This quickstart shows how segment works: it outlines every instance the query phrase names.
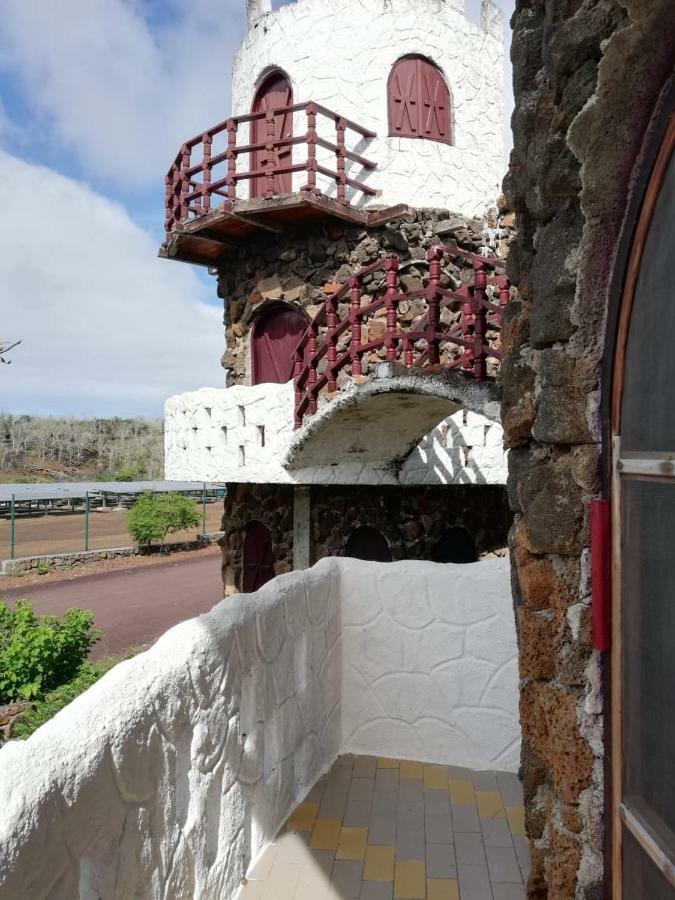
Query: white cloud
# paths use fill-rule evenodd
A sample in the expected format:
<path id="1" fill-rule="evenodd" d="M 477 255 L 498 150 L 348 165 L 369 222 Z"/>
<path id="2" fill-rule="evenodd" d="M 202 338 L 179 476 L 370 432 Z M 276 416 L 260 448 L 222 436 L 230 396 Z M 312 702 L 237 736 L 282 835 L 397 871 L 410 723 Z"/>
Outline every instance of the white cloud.
<path id="1" fill-rule="evenodd" d="M 206 385 L 224 385 L 219 357 L 224 347 L 222 311 L 207 302 L 215 298 L 215 283 L 210 290 L 188 266 L 158 259 L 155 240 L 133 222 L 124 209 L 83 185 L 43 167 L 31 165 L 0 151 L 0 192 L 4 199 L 0 227 L 0 337 L 24 340 L 12 354 L 12 365 L 0 368 L 0 408 L 15 412 L 45 412 L 81 415 L 132 414 L 161 415 L 164 400 L 169 394 Z"/>
<path id="2" fill-rule="evenodd" d="M 140 13 L 153 7 L 147 0 L 3 0 L 0 21 L 0 60 L 20 77 L 38 111 L 45 115 L 55 138 L 79 159 L 89 174 L 104 175 L 123 185 L 139 185 L 162 177 L 183 141 L 227 116 L 230 109 L 230 71 L 232 58 L 244 32 L 245 0 L 194 0 L 180 4 L 174 0 L 160 0 L 156 8 L 162 12 L 151 24 Z"/>

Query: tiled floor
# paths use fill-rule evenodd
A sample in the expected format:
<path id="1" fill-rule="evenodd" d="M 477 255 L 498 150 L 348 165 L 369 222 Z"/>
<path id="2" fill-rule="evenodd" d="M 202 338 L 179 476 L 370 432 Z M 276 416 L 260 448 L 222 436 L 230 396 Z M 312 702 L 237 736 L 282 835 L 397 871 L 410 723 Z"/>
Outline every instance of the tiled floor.
<path id="1" fill-rule="evenodd" d="M 525 900 L 524 882 L 529 864 L 524 828 L 521 784 L 515 775 L 497 772 L 475 772 L 468 769 L 360 756 L 341 756 L 292 815 L 275 842 L 268 847 L 248 875 L 248 882 L 239 893 L 239 900 L 399 900 Z"/>

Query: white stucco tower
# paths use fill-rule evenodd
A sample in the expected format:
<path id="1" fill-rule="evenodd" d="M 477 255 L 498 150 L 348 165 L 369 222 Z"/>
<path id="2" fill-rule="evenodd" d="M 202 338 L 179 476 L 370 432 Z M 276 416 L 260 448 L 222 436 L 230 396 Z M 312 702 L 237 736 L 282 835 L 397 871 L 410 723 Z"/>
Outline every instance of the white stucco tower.
<path id="1" fill-rule="evenodd" d="M 463 0 L 296 0 L 273 11 L 270 0 L 247 0 L 248 32 L 236 58 L 233 73 L 233 115 L 240 116 L 253 110 L 257 91 L 271 72 L 283 73 L 289 82 L 294 103 L 313 101 L 350 119 L 377 135 L 371 140 L 359 142 L 363 154 L 378 163 L 366 182 L 378 191 L 366 201 L 369 206 L 390 206 L 400 202 L 416 207 L 446 207 L 470 216 L 483 213 L 486 205 L 495 201 L 504 169 L 502 130 L 503 106 L 503 15 L 491 0 L 482 1 L 480 25 L 466 19 Z"/>

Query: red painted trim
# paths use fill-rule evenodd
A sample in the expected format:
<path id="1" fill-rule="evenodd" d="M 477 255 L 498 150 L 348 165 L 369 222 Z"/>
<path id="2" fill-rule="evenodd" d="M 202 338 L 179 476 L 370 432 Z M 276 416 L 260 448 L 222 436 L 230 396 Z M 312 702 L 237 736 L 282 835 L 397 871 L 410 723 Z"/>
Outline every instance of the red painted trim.
<path id="1" fill-rule="evenodd" d="M 592 604 L 592 644 L 594 649 L 608 651 L 611 647 L 611 573 L 610 569 L 611 551 L 610 505 L 608 501 L 600 499 L 590 501 L 591 556 Z"/>

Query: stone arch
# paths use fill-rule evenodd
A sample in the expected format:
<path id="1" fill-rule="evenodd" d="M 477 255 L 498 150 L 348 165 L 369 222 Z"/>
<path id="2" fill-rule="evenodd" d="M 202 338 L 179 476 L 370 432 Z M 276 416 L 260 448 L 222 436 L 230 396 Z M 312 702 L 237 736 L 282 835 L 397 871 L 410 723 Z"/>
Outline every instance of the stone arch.
<path id="1" fill-rule="evenodd" d="M 461 526 L 455 526 L 444 529 L 432 549 L 431 556 L 432 561 L 440 563 L 469 563 L 476 562 L 478 558 L 475 541 L 467 529 Z"/>
<path id="2" fill-rule="evenodd" d="M 389 544 L 384 534 L 378 529 L 369 525 L 361 525 L 352 530 L 345 544 L 343 555 L 348 557 L 379 562 L 392 562 L 392 556 Z"/>
<path id="3" fill-rule="evenodd" d="M 309 320 L 305 312 L 295 305 L 276 301 L 267 304 L 253 322 L 250 333 L 251 384 L 274 383 L 284 383 L 290 380 L 293 374 L 293 352 L 307 326 Z"/>

